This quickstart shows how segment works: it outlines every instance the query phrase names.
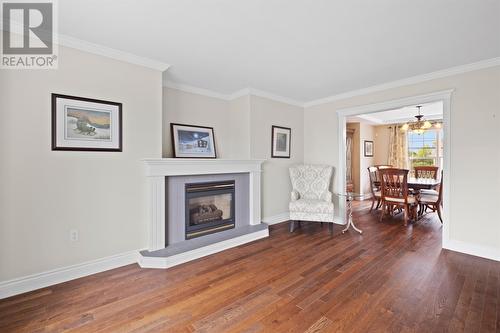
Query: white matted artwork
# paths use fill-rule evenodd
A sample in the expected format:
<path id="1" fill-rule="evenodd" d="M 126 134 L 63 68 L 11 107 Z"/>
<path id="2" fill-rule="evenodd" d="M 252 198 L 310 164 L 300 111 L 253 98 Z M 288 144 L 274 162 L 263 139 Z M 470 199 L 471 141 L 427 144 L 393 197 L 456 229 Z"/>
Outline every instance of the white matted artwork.
<path id="1" fill-rule="evenodd" d="M 214 131 L 212 127 L 199 126 L 171 123 L 171 124 L 172 146 L 173 144 L 174 157 L 179 158 L 216 158 L 216 152 L 214 135 Z"/>
<path id="2" fill-rule="evenodd" d="M 290 158 L 291 144 L 291 128 L 276 126 L 272 125 L 272 146 L 271 157 L 276 158 Z"/>
<path id="3" fill-rule="evenodd" d="M 364 156 L 367 157 L 373 157 L 374 155 L 374 145 L 373 141 L 364 140 Z"/>
<path id="4" fill-rule="evenodd" d="M 122 151 L 122 104 L 118 103 L 87 98 L 56 94 L 52 94 L 52 150 L 98 151 Z"/>

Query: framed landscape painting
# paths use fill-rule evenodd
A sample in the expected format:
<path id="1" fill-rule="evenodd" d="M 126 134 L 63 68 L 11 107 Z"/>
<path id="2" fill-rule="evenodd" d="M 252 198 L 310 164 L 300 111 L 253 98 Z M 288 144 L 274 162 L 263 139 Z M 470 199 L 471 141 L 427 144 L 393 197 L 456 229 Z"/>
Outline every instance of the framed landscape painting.
<path id="1" fill-rule="evenodd" d="M 52 94 L 52 150 L 85 151 L 97 151 L 122 152 L 122 104 L 118 103 L 87 98 L 56 94 Z"/>
<path id="2" fill-rule="evenodd" d="M 216 152 L 214 135 L 214 131 L 212 127 L 190 125 L 171 123 L 172 146 L 173 144 L 174 157 L 179 158 L 216 158 Z"/>
<path id="3" fill-rule="evenodd" d="M 282 127 L 272 125 L 272 148 L 271 157 L 276 158 L 290 158 L 291 144 L 291 128 Z"/>

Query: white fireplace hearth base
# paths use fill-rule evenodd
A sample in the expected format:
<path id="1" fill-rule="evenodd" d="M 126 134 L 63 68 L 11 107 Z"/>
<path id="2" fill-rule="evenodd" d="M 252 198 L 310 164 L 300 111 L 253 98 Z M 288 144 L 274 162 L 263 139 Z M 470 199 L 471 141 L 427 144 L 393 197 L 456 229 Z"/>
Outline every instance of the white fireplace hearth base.
<path id="1" fill-rule="evenodd" d="M 221 234 L 214 234 L 196 239 L 199 242 L 183 242 L 171 245 L 163 249 L 155 251 L 141 251 L 138 264 L 143 268 L 168 268 L 212 254 L 269 236 L 269 233 L 267 224 L 260 224 L 258 225 L 251 225 L 231 230 L 231 232 L 226 234 L 222 237 L 217 237 Z"/>
<path id="2" fill-rule="evenodd" d="M 148 159 L 144 160 L 149 187 L 150 217 L 148 227 L 148 249 L 140 252 L 138 264 L 145 268 L 167 268 L 253 241 L 269 236 L 268 226 L 261 221 L 260 207 L 261 193 L 260 187 L 261 177 L 261 166 L 264 160 L 236 160 L 214 159 L 188 159 L 165 158 L 161 159 Z M 220 175 L 225 174 L 248 174 L 248 196 L 245 195 L 245 201 L 248 205 L 248 219 L 244 219 L 249 225 L 240 225 L 233 229 L 200 237 L 195 239 L 169 244 L 166 240 L 166 229 L 167 223 L 175 223 L 175 221 L 166 221 L 166 181 L 167 177 L 184 176 Z"/>

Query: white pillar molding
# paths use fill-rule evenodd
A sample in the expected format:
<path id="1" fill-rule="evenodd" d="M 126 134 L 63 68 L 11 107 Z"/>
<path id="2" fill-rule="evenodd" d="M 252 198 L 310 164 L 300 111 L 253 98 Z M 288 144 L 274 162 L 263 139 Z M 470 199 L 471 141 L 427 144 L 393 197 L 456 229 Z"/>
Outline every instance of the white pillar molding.
<path id="1" fill-rule="evenodd" d="M 148 225 L 149 236 L 148 245 L 148 250 L 153 250 L 160 249 L 165 247 L 165 198 L 165 176 L 155 176 L 148 179 L 150 191 L 150 196 L 149 200 L 150 204 L 150 222 Z"/>
<path id="2" fill-rule="evenodd" d="M 249 177 L 249 190 L 250 188 L 249 195 L 250 219 L 250 224 L 254 225 L 262 223 L 261 218 L 261 172 L 251 171 Z"/>

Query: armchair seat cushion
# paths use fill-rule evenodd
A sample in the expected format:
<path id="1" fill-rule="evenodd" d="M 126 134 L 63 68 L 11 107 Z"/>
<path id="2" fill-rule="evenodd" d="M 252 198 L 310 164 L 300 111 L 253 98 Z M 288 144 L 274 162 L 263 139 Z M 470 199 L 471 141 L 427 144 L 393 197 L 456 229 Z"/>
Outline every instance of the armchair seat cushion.
<path id="1" fill-rule="evenodd" d="M 334 203 L 321 200 L 307 199 L 300 199 L 295 201 L 290 202 L 289 207 L 289 211 L 292 212 L 308 213 L 313 214 L 313 213 L 326 214 L 333 214 L 334 210 Z"/>

